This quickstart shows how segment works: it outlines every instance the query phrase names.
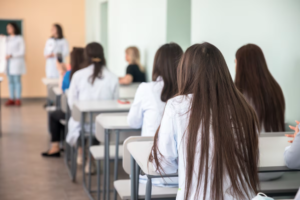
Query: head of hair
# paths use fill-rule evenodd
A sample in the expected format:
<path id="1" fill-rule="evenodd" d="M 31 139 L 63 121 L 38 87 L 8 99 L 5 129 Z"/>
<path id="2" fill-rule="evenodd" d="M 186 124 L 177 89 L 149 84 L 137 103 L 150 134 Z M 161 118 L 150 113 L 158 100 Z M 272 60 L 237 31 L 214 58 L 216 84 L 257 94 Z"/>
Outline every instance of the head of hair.
<path id="1" fill-rule="evenodd" d="M 62 26 L 61 28 L 61 25 L 57 24 L 54 24 L 54 26 L 56 29 L 57 35 L 57 39 L 61 39 L 64 38 Z"/>
<path id="2" fill-rule="evenodd" d="M 129 64 L 133 64 L 138 65 L 138 66 L 140 70 L 140 71 L 144 72 L 144 69 L 140 62 L 140 53 L 138 48 L 134 46 L 131 46 L 129 47 L 125 50 L 126 54 L 130 57 L 131 61 L 132 62 Z"/>
<path id="3" fill-rule="evenodd" d="M 73 74 L 80 69 L 81 69 L 82 64 L 84 60 L 84 48 L 82 48 L 74 47 L 70 54 L 70 62 L 71 66 L 70 81 L 71 81 Z"/>
<path id="4" fill-rule="evenodd" d="M 164 86 L 162 90 L 161 97 L 162 102 L 167 102 L 167 100 L 173 97 L 178 92 L 177 81 L 177 70 L 178 64 L 183 53 L 182 49 L 181 48 L 178 44 L 174 43 L 169 43 L 164 45 L 159 48 L 155 55 L 153 67 L 152 80 L 156 81 L 158 77 L 162 78 L 164 82 Z"/>
<path id="5" fill-rule="evenodd" d="M 104 51 L 102 45 L 96 42 L 91 42 L 93 43 L 90 43 L 86 46 L 84 51 L 85 63 L 85 67 L 90 65 L 92 64 L 94 65 L 94 69 L 93 73 L 90 78 L 91 80 L 92 85 L 96 79 L 97 78 L 101 78 L 102 72 L 103 67 L 106 65 L 106 61 L 104 55 Z"/>
<path id="6" fill-rule="evenodd" d="M 13 27 L 14 31 L 14 35 L 20 35 L 21 33 L 20 29 L 16 23 L 14 22 L 10 22 L 6 25 L 11 25 Z"/>
<path id="7" fill-rule="evenodd" d="M 185 188 L 185 199 L 189 199 L 191 192 L 191 188 L 195 187 L 196 190 L 195 199 L 198 199 L 200 192 L 203 192 L 204 199 L 207 199 L 207 193 L 210 189 L 210 199 L 219 200 L 224 199 L 224 182 L 228 177 L 231 187 L 230 186 L 231 195 L 236 199 L 251 199 L 250 193 L 257 193 L 257 188 L 259 183 L 257 165 L 258 167 L 258 139 L 259 133 L 257 132 L 259 125 L 255 112 L 236 88 L 233 82 L 223 55 L 216 47 L 209 43 L 204 43 L 200 44 L 196 44 L 188 48 L 182 57 L 178 67 L 178 95 L 186 96 L 192 94 L 190 105 L 187 129 L 184 134 L 180 145 L 184 145 L 185 162 L 186 166 L 185 173 L 186 177 Z M 149 156 L 149 161 L 154 161 L 159 172 L 163 174 L 163 169 L 161 165 L 163 156 L 159 151 L 157 145 L 159 129 L 154 137 L 153 154 Z M 214 175 L 208 177 L 208 172 Z M 194 179 L 196 179 L 197 184 L 195 184 Z M 201 186 L 204 190 L 200 191 Z M 199 166 L 196 162 L 200 162 Z"/>
<path id="8" fill-rule="evenodd" d="M 236 86 L 254 108 L 257 114 L 259 121 L 266 132 L 277 132 L 285 130 L 284 122 L 285 104 L 284 96 L 281 88 L 272 75 L 269 70 L 264 56 L 263 52 L 259 46 L 252 44 L 248 44 L 241 47 L 236 53 L 236 62 L 237 60 L 236 69 L 235 84 Z"/>

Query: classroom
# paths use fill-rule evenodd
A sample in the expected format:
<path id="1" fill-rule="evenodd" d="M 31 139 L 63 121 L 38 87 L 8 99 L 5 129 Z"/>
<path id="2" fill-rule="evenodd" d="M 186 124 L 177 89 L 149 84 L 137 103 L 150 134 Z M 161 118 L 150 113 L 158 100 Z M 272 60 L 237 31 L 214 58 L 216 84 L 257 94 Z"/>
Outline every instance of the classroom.
<path id="1" fill-rule="evenodd" d="M 300 66 L 300 0 L 262 0 L 216 0 L 210 1 L 194 0 L 0 0 L 0 200 L 300 200 L 300 94 L 298 85 Z"/>

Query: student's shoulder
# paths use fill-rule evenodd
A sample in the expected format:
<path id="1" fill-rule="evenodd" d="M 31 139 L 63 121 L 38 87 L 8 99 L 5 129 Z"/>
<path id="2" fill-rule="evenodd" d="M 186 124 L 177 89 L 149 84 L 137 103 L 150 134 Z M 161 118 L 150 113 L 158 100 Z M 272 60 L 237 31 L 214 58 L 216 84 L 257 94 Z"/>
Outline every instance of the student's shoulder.
<path id="1" fill-rule="evenodd" d="M 190 106 L 191 98 L 192 100 L 192 95 L 179 95 L 177 96 L 172 98 L 167 101 L 166 109 L 168 108 L 174 111 L 187 111 Z"/>
<path id="2" fill-rule="evenodd" d="M 90 74 L 91 68 L 92 67 L 90 64 L 90 66 L 77 70 L 73 75 L 72 79 L 75 78 L 76 78 L 83 75 L 84 74 L 88 74 L 86 73 Z"/>

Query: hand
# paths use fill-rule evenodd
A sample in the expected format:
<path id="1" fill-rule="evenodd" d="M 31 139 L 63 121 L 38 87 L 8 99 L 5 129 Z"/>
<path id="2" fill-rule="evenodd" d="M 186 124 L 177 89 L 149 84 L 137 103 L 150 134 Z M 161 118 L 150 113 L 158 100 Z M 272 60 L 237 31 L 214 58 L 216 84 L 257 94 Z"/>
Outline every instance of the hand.
<path id="1" fill-rule="evenodd" d="M 300 123 L 299 121 L 296 121 L 297 124 L 296 127 L 290 125 L 289 127 L 291 127 L 289 128 L 295 131 L 294 134 L 285 134 L 286 138 L 287 137 L 293 138 L 293 139 L 287 142 L 292 143 L 293 143 L 293 141 L 296 136 L 299 132 L 299 126 L 298 126 Z"/>
<path id="2" fill-rule="evenodd" d="M 47 58 L 51 58 L 56 56 L 52 53 L 53 54 L 49 54 L 47 57 Z"/>
<path id="3" fill-rule="evenodd" d="M 6 55 L 6 60 L 10 59 L 12 56 L 10 55 Z"/>

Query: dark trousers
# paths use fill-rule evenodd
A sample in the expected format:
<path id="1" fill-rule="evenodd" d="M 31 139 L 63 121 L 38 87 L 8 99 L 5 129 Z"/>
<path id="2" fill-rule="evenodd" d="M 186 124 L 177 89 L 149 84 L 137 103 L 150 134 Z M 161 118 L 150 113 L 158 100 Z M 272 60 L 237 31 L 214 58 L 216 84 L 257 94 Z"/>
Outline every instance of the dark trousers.
<path id="1" fill-rule="evenodd" d="M 65 126 L 60 123 L 60 120 L 64 120 L 65 118 L 65 113 L 61 110 L 57 110 L 52 112 L 49 114 L 49 122 L 51 137 L 51 142 L 59 142 L 61 139 L 61 135 L 64 130 Z"/>

